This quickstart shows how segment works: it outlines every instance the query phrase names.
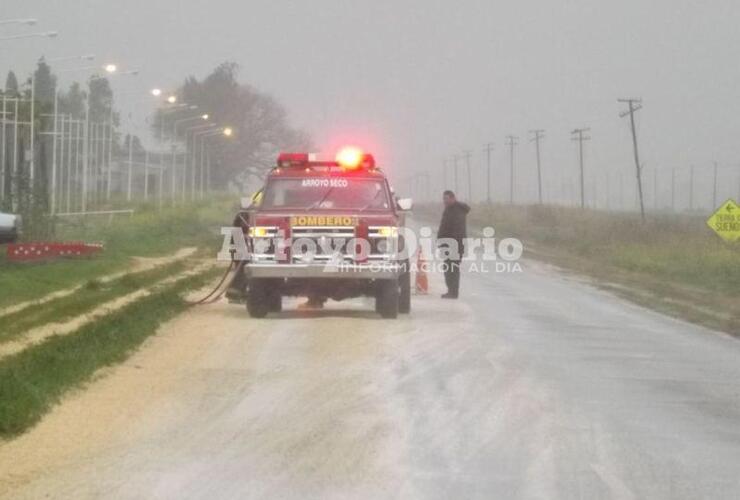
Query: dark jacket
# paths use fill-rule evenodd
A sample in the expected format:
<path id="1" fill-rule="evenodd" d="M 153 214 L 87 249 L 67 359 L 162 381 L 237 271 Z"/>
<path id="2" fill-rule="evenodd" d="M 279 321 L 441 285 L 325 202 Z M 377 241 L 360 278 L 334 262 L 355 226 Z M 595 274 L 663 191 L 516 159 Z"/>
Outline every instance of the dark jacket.
<path id="1" fill-rule="evenodd" d="M 466 221 L 466 217 L 471 208 L 468 205 L 458 201 L 445 208 L 438 231 L 437 238 L 448 238 L 455 239 L 460 244 L 462 244 L 462 240 L 467 237 Z"/>

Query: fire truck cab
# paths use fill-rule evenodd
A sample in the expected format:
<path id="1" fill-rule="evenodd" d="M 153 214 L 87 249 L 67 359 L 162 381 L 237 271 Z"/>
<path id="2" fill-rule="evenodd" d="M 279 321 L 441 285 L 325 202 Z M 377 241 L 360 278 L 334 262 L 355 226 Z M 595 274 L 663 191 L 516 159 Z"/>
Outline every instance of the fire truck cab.
<path id="1" fill-rule="evenodd" d="M 331 161 L 322 161 L 307 153 L 284 153 L 279 155 L 276 166 L 269 172 L 258 203 L 250 209 L 247 239 L 248 258 L 242 267 L 247 279 L 246 304 L 250 316 L 260 318 L 282 309 L 282 297 L 289 296 L 339 300 L 362 296 L 375 298 L 375 309 L 383 318 L 395 318 L 397 314 L 410 312 L 410 276 L 409 261 L 400 229 L 404 226 L 405 212 L 411 209 L 411 200 L 397 200 L 382 170 L 376 166 L 373 156 L 354 148 L 345 148 Z"/>

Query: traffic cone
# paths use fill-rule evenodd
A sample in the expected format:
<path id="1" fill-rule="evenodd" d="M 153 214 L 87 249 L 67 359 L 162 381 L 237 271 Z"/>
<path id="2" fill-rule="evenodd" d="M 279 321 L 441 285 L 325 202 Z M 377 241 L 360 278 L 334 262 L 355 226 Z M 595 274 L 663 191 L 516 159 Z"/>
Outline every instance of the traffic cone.
<path id="1" fill-rule="evenodd" d="M 428 284 L 427 267 L 426 260 L 421 249 L 419 249 L 416 256 L 417 258 L 416 272 L 415 287 L 415 293 L 419 295 L 424 295 L 428 293 L 429 288 Z"/>

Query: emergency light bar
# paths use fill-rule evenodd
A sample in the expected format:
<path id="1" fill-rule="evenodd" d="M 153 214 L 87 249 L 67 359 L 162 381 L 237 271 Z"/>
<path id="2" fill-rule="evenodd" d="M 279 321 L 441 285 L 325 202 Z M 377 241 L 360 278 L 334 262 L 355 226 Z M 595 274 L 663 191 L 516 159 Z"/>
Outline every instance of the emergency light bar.
<path id="1" fill-rule="evenodd" d="M 337 154 L 335 161 L 316 161 L 314 154 L 304 153 L 280 153 L 277 159 L 277 168 L 299 168 L 322 167 L 340 167 L 344 170 L 356 170 L 358 169 L 371 170 L 375 168 L 375 161 L 373 156 L 358 149 L 353 147 L 342 148 Z"/>
<path id="2" fill-rule="evenodd" d="M 308 153 L 280 153 L 277 160 L 277 166 L 282 168 L 297 167 L 301 167 L 305 165 L 309 162 L 309 157 Z"/>

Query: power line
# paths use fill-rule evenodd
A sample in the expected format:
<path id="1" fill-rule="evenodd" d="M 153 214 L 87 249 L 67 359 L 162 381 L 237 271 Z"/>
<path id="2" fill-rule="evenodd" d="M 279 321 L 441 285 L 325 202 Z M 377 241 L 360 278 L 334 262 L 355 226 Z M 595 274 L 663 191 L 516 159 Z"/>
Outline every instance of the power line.
<path id="1" fill-rule="evenodd" d="M 486 143 L 484 151 L 487 156 L 487 174 L 486 191 L 487 195 L 486 199 L 488 204 L 491 204 L 492 199 L 491 198 L 491 153 L 494 148 L 494 143 Z"/>
<path id="2" fill-rule="evenodd" d="M 454 190 L 457 195 L 458 192 L 458 155 L 453 155 L 454 171 Z"/>
<path id="3" fill-rule="evenodd" d="M 462 156 L 466 162 L 467 179 L 468 189 L 467 193 L 468 195 L 468 201 L 472 203 L 472 180 L 471 167 L 470 160 L 472 156 L 472 151 L 463 151 Z"/>
<path id="4" fill-rule="evenodd" d="M 538 181 L 538 196 L 539 204 L 543 204 L 542 187 L 541 165 L 540 154 L 540 142 L 544 137 L 544 130 L 540 129 L 530 130 L 530 134 L 534 134 L 530 141 L 531 142 L 535 142 L 536 148 L 537 177 Z"/>
<path id="5" fill-rule="evenodd" d="M 579 145 L 579 154 L 580 176 L 580 190 L 581 208 L 585 208 L 585 199 L 584 176 L 584 165 L 583 142 L 592 139 L 589 137 L 583 134 L 591 130 L 588 128 L 576 128 L 571 133 L 573 136 L 572 141 L 578 141 Z"/>
<path id="6" fill-rule="evenodd" d="M 518 145 L 518 136 L 508 135 L 506 138 L 506 145 L 509 146 L 510 152 L 510 204 L 514 204 L 514 156 L 515 146 Z"/>
<path id="7" fill-rule="evenodd" d="M 642 100 L 639 98 L 630 98 L 628 99 L 618 99 L 618 102 L 628 104 L 628 110 L 624 112 L 620 113 L 620 117 L 630 116 L 631 134 L 632 132 L 634 159 L 635 163 L 637 183 L 640 207 L 642 221 L 645 221 L 645 215 L 643 193 L 641 173 L 641 167 L 639 159 L 639 154 L 634 115 L 636 111 L 642 109 Z"/>

